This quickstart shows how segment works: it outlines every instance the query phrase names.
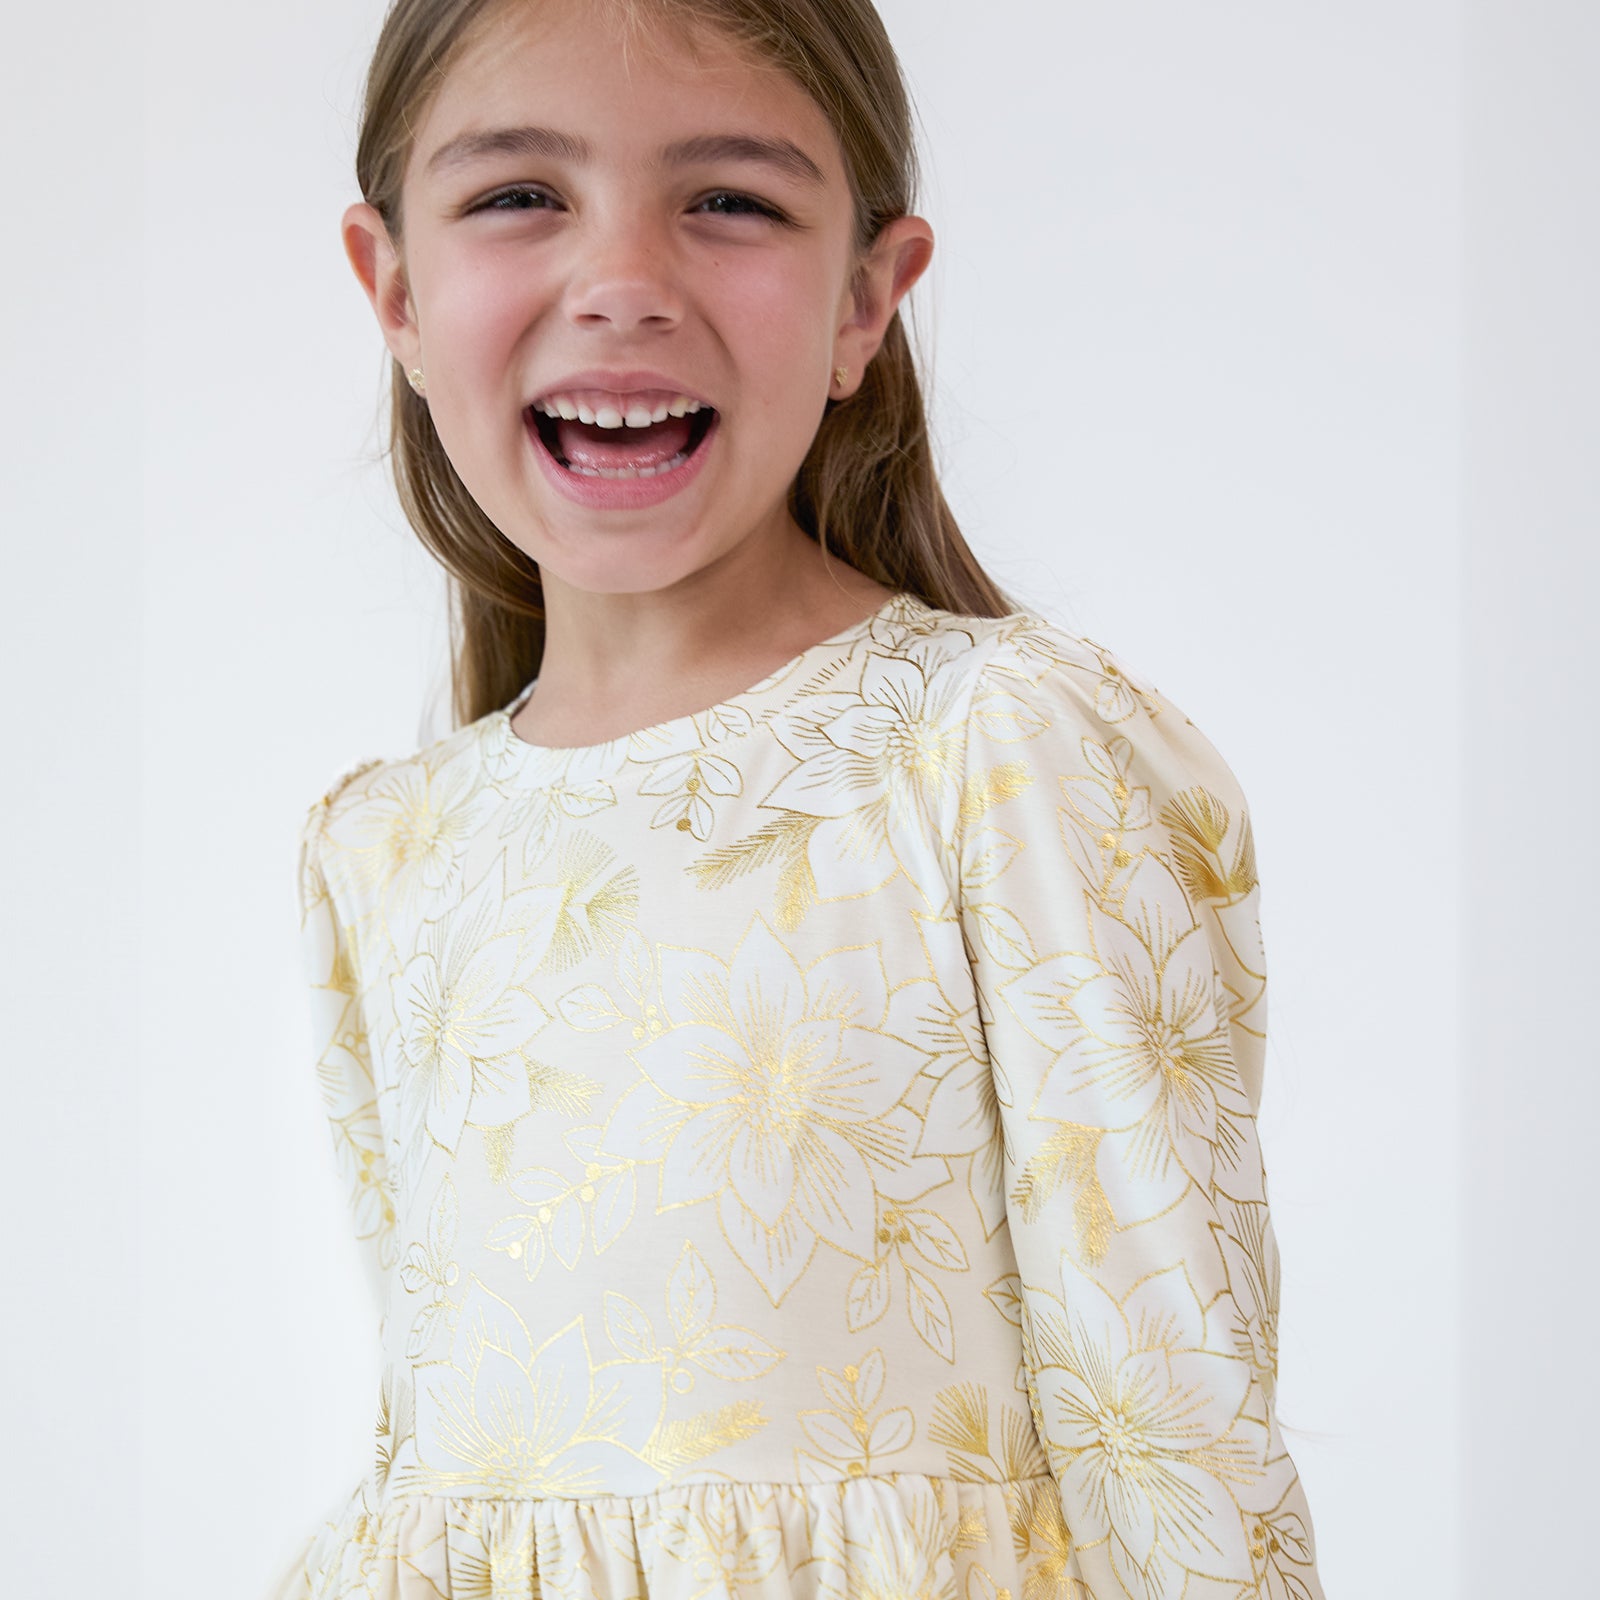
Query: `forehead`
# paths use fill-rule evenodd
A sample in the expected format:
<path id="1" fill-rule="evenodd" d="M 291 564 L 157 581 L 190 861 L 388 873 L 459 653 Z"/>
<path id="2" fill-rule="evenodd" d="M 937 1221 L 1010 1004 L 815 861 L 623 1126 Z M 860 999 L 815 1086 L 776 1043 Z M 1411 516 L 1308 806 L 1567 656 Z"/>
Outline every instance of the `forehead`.
<path id="1" fill-rule="evenodd" d="M 490 11 L 461 49 L 425 114 L 412 148 L 407 177 L 425 174 L 430 156 L 462 135 L 499 127 L 543 125 L 572 135 L 620 160 L 647 160 L 665 143 L 708 132 L 784 137 L 801 146 L 822 169 L 830 187 L 846 187 L 843 164 L 834 131 L 819 107 L 790 75 L 706 25 L 648 19 L 626 28 L 609 5 L 586 0 L 507 0 Z"/>

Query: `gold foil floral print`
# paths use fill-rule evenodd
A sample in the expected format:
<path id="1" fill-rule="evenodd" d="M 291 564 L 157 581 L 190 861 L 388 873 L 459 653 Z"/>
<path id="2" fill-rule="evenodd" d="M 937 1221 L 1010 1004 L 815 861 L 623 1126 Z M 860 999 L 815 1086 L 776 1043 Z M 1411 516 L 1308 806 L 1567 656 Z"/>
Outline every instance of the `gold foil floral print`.
<path id="1" fill-rule="evenodd" d="M 1200 1595 L 1320 1598 L 1308 1510 L 1275 1420 L 1278 1263 L 1255 1128 L 1266 1013 L 1257 867 L 1248 813 L 1232 774 L 1192 723 L 1103 649 L 1031 616 L 960 618 L 905 596 L 727 704 L 599 746 L 562 752 L 521 744 L 497 711 L 402 762 L 363 764 L 308 815 L 301 884 L 329 1129 L 383 1313 L 384 1389 L 376 1467 L 311 1542 L 292 1599 L 527 1594 L 595 1600 L 852 1600 L 866 1593 L 944 1600 L 1193 1600 Z"/>

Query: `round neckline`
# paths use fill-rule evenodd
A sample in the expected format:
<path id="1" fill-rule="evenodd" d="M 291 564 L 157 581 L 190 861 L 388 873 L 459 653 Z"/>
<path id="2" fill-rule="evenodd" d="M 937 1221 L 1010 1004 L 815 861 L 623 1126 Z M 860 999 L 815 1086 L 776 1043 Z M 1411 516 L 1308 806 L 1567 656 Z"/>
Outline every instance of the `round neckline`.
<path id="1" fill-rule="evenodd" d="M 874 625 L 907 603 L 917 603 L 917 597 L 909 591 L 899 589 L 875 610 L 848 628 L 812 644 L 752 685 L 710 705 L 590 744 L 554 746 L 534 743 L 523 738 L 512 726 L 512 720 L 537 685 L 536 676 L 508 704 L 487 714 L 486 723 L 508 750 L 530 758 L 571 758 L 610 750 L 640 738 L 663 735 L 684 728 L 711 713 L 744 706 L 796 672 L 811 655 L 849 645 L 870 632 Z"/>

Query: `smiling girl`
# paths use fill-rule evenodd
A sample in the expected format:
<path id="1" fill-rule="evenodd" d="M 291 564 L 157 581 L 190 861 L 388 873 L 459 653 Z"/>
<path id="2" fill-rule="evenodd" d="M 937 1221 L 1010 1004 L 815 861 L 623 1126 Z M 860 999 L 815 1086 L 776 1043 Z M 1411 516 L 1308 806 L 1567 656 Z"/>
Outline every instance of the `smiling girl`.
<path id="1" fill-rule="evenodd" d="M 1278 1264 L 1257 1137 L 1266 1001 L 1250 818 L 1229 767 L 1180 711 L 1101 648 L 1007 602 L 967 549 L 936 483 L 917 373 L 897 309 L 931 260 L 932 230 L 915 214 L 911 114 L 896 59 L 868 0 L 398 0 L 374 55 L 344 243 L 394 360 L 393 464 L 407 516 L 454 581 L 456 731 L 407 758 L 358 764 L 309 809 L 299 877 L 329 1120 L 370 1274 L 384 1355 L 375 1461 L 273 1591 L 279 1596 L 998 1600 L 1320 1596 L 1308 1512 L 1274 1415 Z"/>

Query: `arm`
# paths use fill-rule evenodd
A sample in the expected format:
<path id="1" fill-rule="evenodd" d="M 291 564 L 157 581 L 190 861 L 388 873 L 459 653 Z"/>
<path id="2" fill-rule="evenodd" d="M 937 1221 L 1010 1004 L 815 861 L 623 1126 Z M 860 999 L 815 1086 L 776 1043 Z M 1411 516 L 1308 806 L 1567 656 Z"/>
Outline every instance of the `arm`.
<path id="1" fill-rule="evenodd" d="M 336 1168 L 342 1182 L 371 1291 L 381 1320 L 386 1296 L 386 1281 L 397 1251 L 395 1200 L 389 1170 L 351 942 L 323 865 L 324 825 L 329 806 L 345 779 L 309 809 L 301 833 L 298 877 L 303 958 L 310 991 L 317 1078 L 333 1145 Z"/>
<path id="2" fill-rule="evenodd" d="M 1002 640 L 974 692 L 957 828 L 961 915 L 997 1092 L 1004 1143 L 1007 1217 L 1021 1280 L 1021 1324 L 1030 1403 L 1060 1496 L 1079 1576 L 1095 1600 L 1255 1595 L 1320 1600 L 1309 1513 L 1275 1419 L 1277 1260 L 1256 1133 L 1266 1001 L 1254 856 L 1244 799 L 1223 760 L 1175 707 L 1134 683 L 1106 651 L 1031 619 Z"/>

